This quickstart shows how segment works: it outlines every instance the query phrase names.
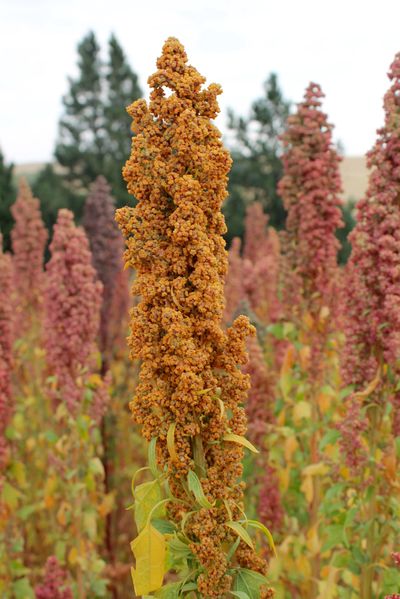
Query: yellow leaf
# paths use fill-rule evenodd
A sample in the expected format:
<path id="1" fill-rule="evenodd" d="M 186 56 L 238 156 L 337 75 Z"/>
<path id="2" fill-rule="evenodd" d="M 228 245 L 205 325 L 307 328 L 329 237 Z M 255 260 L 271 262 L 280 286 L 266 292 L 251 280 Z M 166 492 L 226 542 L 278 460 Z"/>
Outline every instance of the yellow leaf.
<path id="1" fill-rule="evenodd" d="M 292 457 L 294 453 L 298 447 L 298 443 L 296 438 L 293 434 L 285 440 L 284 447 L 284 451 L 285 459 L 287 462 L 291 462 Z"/>
<path id="2" fill-rule="evenodd" d="M 244 437 L 233 433 L 228 433 L 224 435 L 223 440 L 236 443 L 245 447 L 254 453 L 259 453 L 258 449 L 249 441 Z"/>
<path id="3" fill-rule="evenodd" d="M 59 509 L 57 513 L 57 520 L 61 526 L 65 526 L 67 523 L 67 518 L 70 514 L 70 506 L 67 502 L 62 502 Z"/>
<path id="4" fill-rule="evenodd" d="M 278 474 L 281 491 L 283 494 L 288 489 L 290 478 L 290 467 L 285 468 L 287 469 L 282 469 L 282 468 L 278 470 Z"/>
<path id="5" fill-rule="evenodd" d="M 311 350 L 310 346 L 304 346 L 300 349 L 299 354 L 299 358 L 301 367 L 303 370 L 307 370 L 310 364 Z"/>
<path id="6" fill-rule="evenodd" d="M 311 464 L 303 469 L 302 474 L 304 476 L 311 476 L 322 475 L 326 474 L 329 470 L 328 466 L 322 462 L 319 462 L 315 464 Z"/>
<path id="7" fill-rule="evenodd" d="M 318 527 L 315 525 L 307 531 L 307 535 L 306 545 L 309 550 L 310 555 L 312 556 L 316 555 L 320 552 L 322 544 L 318 534 Z"/>
<path id="8" fill-rule="evenodd" d="M 295 351 L 295 349 L 293 345 L 289 345 L 286 350 L 284 358 L 281 369 L 281 376 L 282 376 L 288 373 L 291 369 L 294 363 Z"/>
<path id="9" fill-rule="evenodd" d="M 309 561 L 305 555 L 301 554 L 295 559 L 296 571 L 301 572 L 303 576 L 305 579 L 309 579 L 311 576 L 311 566 Z"/>
<path id="10" fill-rule="evenodd" d="M 167 435 L 167 446 L 170 456 L 172 460 L 177 460 L 178 456 L 176 452 L 175 443 L 175 434 L 176 422 L 174 422 L 170 424 Z"/>
<path id="11" fill-rule="evenodd" d="M 164 574 L 164 568 L 166 548 L 166 542 L 163 535 L 149 523 L 148 523 L 136 538 L 131 544 L 131 548 L 136 560 L 136 569 L 132 568 L 131 572 L 135 590 L 136 596 L 146 595 L 157 590 L 162 586 Z"/>
<path id="12" fill-rule="evenodd" d="M 110 494 L 105 495 L 101 503 L 98 507 L 99 514 L 104 518 L 106 516 L 111 512 L 114 506 L 114 494 L 112 493 L 108 493 Z"/>
<path id="13" fill-rule="evenodd" d="M 303 318 L 303 322 L 306 328 L 307 329 L 311 330 L 313 328 L 314 324 L 314 320 L 312 316 L 309 312 L 305 312 Z"/>
<path id="14" fill-rule="evenodd" d="M 301 485 L 301 489 L 304 494 L 309 504 L 310 503 L 311 503 L 313 499 L 313 482 L 311 476 L 306 476 L 303 481 Z"/>
<path id="15" fill-rule="evenodd" d="M 332 396 L 329 395 L 324 393 L 319 393 L 316 399 L 319 407 L 322 413 L 322 414 L 326 414 L 328 411 L 331 405 Z"/>
<path id="16" fill-rule="evenodd" d="M 304 418 L 307 419 L 311 418 L 311 404 L 304 400 L 302 400 L 295 404 L 295 405 L 293 409 L 293 418 L 296 424 L 300 422 L 300 420 Z"/>
<path id="17" fill-rule="evenodd" d="M 364 398 L 372 394 L 372 393 L 375 389 L 379 383 L 381 379 L 381 373 L 380 368 L 379 366 L 375 377 L 374 378 L 363 391 L 358 392 L 354 393 L 354 397 L 360 398 Z"/>
<path id="18" fill-rule="evenodd" d="M 25 487 L 26 485 L 26 470 L 25 465 L 21 462 L 14 462 L 12 465 L 12 472 L 15 478 L 15 479 L 20 487 Z"/>
<path id="19" fill-rule="evenodd" d="M 71 548 L 68 554 L 68 561 L 71 565 L 75 565 L 77 563 L 78 559 L 78 551 L 76 547 L 72 547 L 74 548 Z"/>
<path id="20" fill-rule="evenodd" d="M 330 314 L 330 311 L 328 307 L 327 306 L 323 306 L 320 311 L 319 318 L 320 322 L 323 323 L 326 321 Z"/>

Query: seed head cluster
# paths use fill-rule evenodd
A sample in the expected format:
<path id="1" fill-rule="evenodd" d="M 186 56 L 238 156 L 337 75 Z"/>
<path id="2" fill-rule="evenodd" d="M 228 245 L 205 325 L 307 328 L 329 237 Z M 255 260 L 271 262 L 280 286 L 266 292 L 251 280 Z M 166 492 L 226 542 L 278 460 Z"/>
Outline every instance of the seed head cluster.
<path id="1" fill-rule="evenodd" d="M 287 211 L 286 231 L 283 237 L 283 250 L 290 269 L 294 274 L 292 281 L 292 294 L 300 294 L 300 300 L 309 298 L 316 293 L 326 298 L 332 288 L 337 268 L 336 258 L 339 244 L 335 236 L 336 229 L 342 225 L 340 207 L 340 199 L 341 185 L 339 171 L 340 158 L 332 143 L 332 128 L 321 108 L 321 100 L 323 94 L 318 84 L 310 83 L 305 93 L 303 102 L 298 105 L 297 112 L 288 118 L 287 128 L 282 137 L 284 152 L 283 156 L 284 174 L 278 186 L 279 191 Z"/>
<path id="2" fill-rule="evenodd" d="M 12 325 L 13 321 L 13 307 L 11 302 L 13 287 L 13 273 L 11 256 L 3 253 L 2 244 L 2 236 L 0 233 L 0 474 L 6 464 L 7 452 L 5 435 L 5 431 L 9 422 L 12 411 L 11 401 L 12 399 L 11 387 L 12 355 L 13 329 Z"/>
<path id="3" fill-rule="evenodd" d="M 387 363 L 395 366 L 400 354 L 400 214 L 399 199 L 400 171 L 400 53 L 395 58 L 388 75 L 392 85 L 384 96 L 385 124 L 378 132 L 378 137 L 375 145 L 368 155 L 368 167 L 372 170 L 366 195 L 357 205 L 358 215 L 356 227 L 351 234 L 352 252 L 347 274 L 346 294 L 345 329 L 347 344 L 343 365 L 343 372 L 346 383 L 359 387 L 374 378 L 380 356 Z"/>
<path id="4" fill-rule="evenodd" d="M 195 469 L 196 446 L 204 460 L 201 482 L 209 501 L 226 500 L 235 518 L 241 518 L 237 506 L 242 505 L 243 491 L 241 483 L 243 449 L 239 445 L 222 440 L 228 430 L 242 436 L 246 431 L 246 416 L 243 408 L 249 381 L 237 366 L 246 362 L 245 339 L 252 330 L 246 317 L 239 317 L 225 333 L 221 327 L 224 304 L 224 279 L 227 268 L 227 257 L 222 236 L 226 229 L 220 206 L 226 196 L 227 175 L 232 161 L 221 143 L 221 134 L 210 121 L 219 111 L 217 98 L 222 89 L 214 83 L 202 90 L 205 79 L 192 66 L 188 66 L 184 47 L 174 38 L 169 38 L 157 63 L 157 71 L 148 80 L 151 88 L 150 101 L 138 100 L 128 108 L 136 135 L 133 139 L 131 155 L 123 171 L 130 193 L 138 199 L 137 207 L 118 210 L 117 219 L 127 239 L 126 263 L 136 269 L 137 277 L 133 288 L 141 301 L 132 309 L 130 343 L 132 357 L 141 359 L 140 377 L 131 408 L 135 420 L 142 425 L 142 433 L 148 440 L 157 436 L 158 460 L 162 469 L 167 464 L 170 487 L 176 497 L 186 497 L 181 483 L 190 469 Z M 192 550 L 204 568 L 198 579 L 199 593 L 206 597 L 222 597 L 232 585 L 223 544 L 233 538 L 224 524 L 228 518 L 225 505 L 200 510 L 187 521 L 186 530 L 192 540 Z M 190 508 L 175 504 L 170 509 L 170 516 L 178 522 Z M 266 566 L 251 550 L 251 556 L 246 555 L 248 566 L 262 571 Z M 167 449 L 167 432 L 175 424 L 173 455 Z"/>
<path id="5" fill-rule="evenodd" d="M 11 232 L 15 285 L 17 304 L 18 328 L 27 329 L 27 308 L 32 312 L 39 310 L 42 303 L 43 285 L 44 275 L 43 270 L 44 252 L 47 240 L 48 234 L 41 217 L 39 200 L 33 197 L 31 190 L 26 181 L 21 179 L 17 198 L 11 209 L 15 224 Z"/>
<path id="6" fill-rule="evenodd" d="M 84 369 L 90 362 L 91 355 L 94 349 L 99 326 L 102 291 L 102 284 L 97 279 L 96 271 L 93 266 L 87 238 L 83 230 L 74 225 L 72 213 L 68 210 L 61 209 L 54 230 L 54 235 L 50 246 L 51 256 L 46 268 L 44 337 L 47 359 L 51 371 L 57 376 L 59 388 L 69 410 L 74 414 L 78 407 L 83 394 L 82 377 Z"/>

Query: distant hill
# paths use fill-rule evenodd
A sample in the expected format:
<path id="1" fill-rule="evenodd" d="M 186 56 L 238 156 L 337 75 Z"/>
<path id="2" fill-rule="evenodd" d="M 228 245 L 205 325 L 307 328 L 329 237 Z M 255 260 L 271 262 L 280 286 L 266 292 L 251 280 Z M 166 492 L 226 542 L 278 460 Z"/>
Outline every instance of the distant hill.
<path id="1" fill-rule="evenodd" d="M 341 174 L 344 192 L 343 193 L 344 200 L 353 199 L 358 200 L 365 194 L 368 183 L 368 171 L 365 157 L 344 157 L 344 158 L 340 166 L 340 170 Z"/>
<path id="2" fill-rule="evenodd" d="M 344 189 L 343 196 L 345 201 L 351 198 L 357 200 L 361 198 L 366 191 L 368 180 L 368 172 L 365 157 L 359 157 L 349 156 L 344 158 L 340 166 L 340 170 Z M 29 163 L 16 165 L 14 171 L 16 177 L 25 176 L 31 183 L 46 163 L 38 162 L 38 163 Z"/>

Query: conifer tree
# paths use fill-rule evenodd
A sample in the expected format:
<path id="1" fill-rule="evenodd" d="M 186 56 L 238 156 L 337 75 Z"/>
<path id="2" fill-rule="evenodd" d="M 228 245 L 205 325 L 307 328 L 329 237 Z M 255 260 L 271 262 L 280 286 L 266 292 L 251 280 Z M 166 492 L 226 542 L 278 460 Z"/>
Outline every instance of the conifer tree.
<path id="1" fill-rule="evenodd" d="M 229 188 L 230 197 L 226 204 L 224 212 L 227 220 L 230 240 L 235 235 L 243 236 L 243 221 L 239 222 L 234 216 L 238 211 L 244 213 L 246 204 L 256 201 L 261 203 L 265 212 L 269 213 L 271 225 L 278 228 L 283 228 L 285 219 L 285 211 L 276 190 L 278 182 L 282 175 L 282 166 L 280 158 L 282 144 L 279 137 L 284 131 L 287 118 L 289 114 L 290 103 L 284 98 L 278 82 L 277 75 L 272 73 L 264 84 L 264 96 L 254 102 L 247 117 L 238 117 L 230 110 L 229 117 L 229 128 L 235 133 L 235 142 L 232 149 L 233 165 L 230 175 Z"/>
<path id="2" fill-rule="evenodd" d="M 16 192 L 12 181 L 14 165 L 12 163 L 7 164 L 4 156 L 0 148 L 0 219 L 2 232 L 4 239 L 5 250 L 10 250 L 10 231 L 13 225 L 13 221 L 10 209 L 11 205 L 15 202 Z"/>
<path id="3" fill-rule="evenodd" d="M 66 178 L 77 187 L 86 186 L 93 180 L 102 168 L 102 159 L 104 152 L 103 136 L 104 120 L 102 100 L 101 62 L 99 54 L 100 48 L 93 32 L 89 32 L 78 46 L 79 61 L 78 59 L 79 75 L 76 79 L 69 78 L 70 89 L 67 95 L 63 98 L 65 113 L 59 124 L 59 139 L 55 151 L 55 155 L 60 164 L 66 168 Z"/>
<path id="4" fill-rule="evenodd" d="M 138 84 L 138 78 L 129 65 L 122 49 L 114 35 L 109 39 L 109 58 L 106 64 L 101 60 L 100 47 L 92 31 L 78 44 L 78 59 L 79 74 L 76 79 L 69 79 L 71 89 L 63 99 L 65 113 L 59 124 L 59 137 L 55 151 L 55 157 L 66 170 L 65 179 L 78 190 L 87 191 L 89 186 L 99 175 L 103 175 L 110 183 L 118 205 L 126 203 L 127 194 L 121 175 L 122 166 L 130 150 L 129 133 L 129 118 L 124 109 L 131 102 L 141 96 L 141 90 Z"/>

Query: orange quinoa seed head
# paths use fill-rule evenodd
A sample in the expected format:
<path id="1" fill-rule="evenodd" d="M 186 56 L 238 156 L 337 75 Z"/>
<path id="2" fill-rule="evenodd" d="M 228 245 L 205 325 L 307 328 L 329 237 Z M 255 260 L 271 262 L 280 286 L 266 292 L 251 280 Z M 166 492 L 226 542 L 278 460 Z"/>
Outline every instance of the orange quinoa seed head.
<path id="1" fill-rule="evenodd" d="M 221 322 L 224 306 L 224 280 L 227 269 L 227 253 L 222 235 L 227 229 L 220 209 L 226 196 L 227 177 L 231 164 L 229 153 L 222 145 L 220 133 L 210 121 L 219 111 L 217 100 L 222 88 L 214 84 L 202 90 L 205 79 L 188 62 L 185 50 L 176 38 L 169 38 L 157 63 L 158 70 L 148 79 L 151 90 L 149 105 L 143 99 L 135 102 L 127 109 L 134 121 L 131 155 L 123 170 L 129 192 L 139 200 L 135 208 L 123 208 L 117 212 L 117 219 L 127 239 L 126 263 L 138 273 L 133 291 L 140 296 L 140 303 L 132 310 L 129 342 L 132 357 L 141 359 L 141 370 L 135 396 L 130 405 L 135 421 L 142 425 L 142 434 L 149 440 L 156 436 L 160 469 L 167 465 L 170 487 L 175 496 L 183 498 L 182 480 L 194 465 L 193 438 L 200 437 L 204 451 L 206 474 L 201 480 L 204 491 L 210 500 L 225 499 L 230 503 L 235 519 L 241 516 L 236 506 L 244 502 L 241 481 L 243 449 L 238 445 L 221 441 L 228 430 L 240 435 L 246 433 L 246 418 L 243 407 L 249 385 L 248 377 L 237 366 L 246 363 L 245 341 L 252 329 L 246 317 L 240 315 L 227 332 L 222 331 Z M 198 582 L 200 591 L 206 597 L 221 597 L 230 588 L 231 577 L 227 575 L 227 560 L 222 544 L 233 537 L 224 523 L 228 519 L 224 505 L 208 510 L 201 510 L 187 522 L 186 530 L 193 542 L 193 551 L 205 569 Z M 176 423 L 175 436 L 176 457 L 171 458 L 167 448 L 167 433 L 171 423 Z M 178 522 L 189 508 L 173 504 L 169 515 Z M 246 556 L 246 566 L 260 570 L 259 558 L 252 552 L 253 557 Z M 218 396 L 232 417 L 222 416 Z"/>

